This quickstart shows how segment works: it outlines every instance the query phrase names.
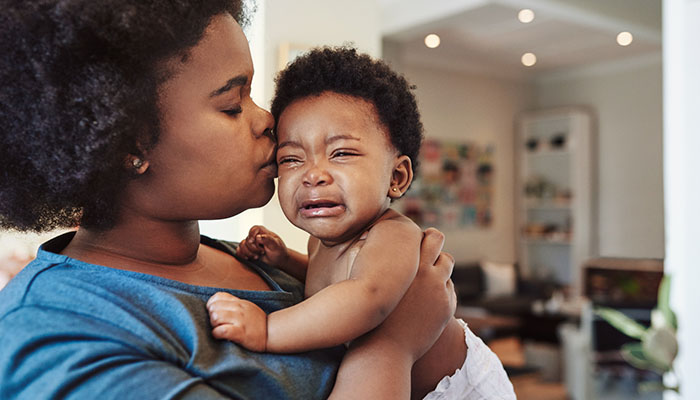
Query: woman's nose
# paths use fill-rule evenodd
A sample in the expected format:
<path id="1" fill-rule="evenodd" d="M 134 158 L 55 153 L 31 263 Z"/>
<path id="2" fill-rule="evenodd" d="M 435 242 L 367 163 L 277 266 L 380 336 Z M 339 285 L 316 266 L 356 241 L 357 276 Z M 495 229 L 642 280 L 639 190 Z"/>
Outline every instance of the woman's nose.
<path id="1" fill-rule="evenodd" d="M 256 138 L 267 137 L 274 141 L 276 141 L 272 130 L 274 126 L 274 120 L 270 112 L 260 107 L 253 103 L 255 107 L 252 123 L 252 131 Z"/>
<path id="2" fill-rule="evenodd" d="M 327 169 L 317 163 L 313 163 L 315 164 L 310 165 L 304 174 L 303 178 L 303 182 L 304 186 L 310 187 L 317 186 L 323 186 L 331 184 L 333 180 Z"/>

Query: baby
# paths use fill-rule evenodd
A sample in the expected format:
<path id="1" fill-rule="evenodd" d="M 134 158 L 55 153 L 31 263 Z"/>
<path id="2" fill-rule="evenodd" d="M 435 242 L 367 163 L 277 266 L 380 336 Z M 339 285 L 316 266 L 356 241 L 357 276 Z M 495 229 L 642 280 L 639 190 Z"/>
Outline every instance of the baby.
<path id="1" fill-rule="evenodd" d="M 264 261 L 305 281 L 305 302 L 267 315 L 255 305 L 225 293 L 216 294 L 208 303 L 214 337 L 231 340 L 251 350 L 264 352 L 293 353 L 348 343 L 378 326 L 396 306 L 416 275 L 422 231 L 411 220 L 390 208 L 391 202 L 404 194 L 411 184 L 422 137 L 422 126 L 414 97 L 407 82 L 383 63 L 348 48 L 323 48 L 313 50 L 294 61 L 279 75 L 272 112 L 277 122 L 279 198 L 283 212 L 292 223 L 310 234 L 307 256 L 288 249 L 277 235 L 260 226 L 253 227 L 238 249 L 238 256 Z M 414 365 L 412 377 L 412 397 L 421 398 L 447 376 L 443 387 L 464 388 L 458 398 L 465 398 L 468 385 L 466 362 L 467 344 L 487 348 L 468 330 L 463 322 L 453 318 L 430 350 Z M 512 391 L 499 361 L 495 359 L 508 390 Z M 409 269 L 396 267 L 414 265 Z"/>

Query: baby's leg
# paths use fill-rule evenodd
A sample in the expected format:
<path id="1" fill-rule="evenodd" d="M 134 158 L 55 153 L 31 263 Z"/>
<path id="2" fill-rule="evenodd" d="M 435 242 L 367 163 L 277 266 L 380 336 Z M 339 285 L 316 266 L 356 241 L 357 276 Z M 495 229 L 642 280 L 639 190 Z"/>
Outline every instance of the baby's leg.
<path id="1" fill-rule="evenodd" d="M 447 325 L 438 339 L 431 349 L 421 358 L 415 363 L 412 372 L 412 399 L 421 399 L 428 393 L 434 389 L 443 377 L 453 375 L 457 369 L 461 368 L 465 361 L 467 350 L 464 328 L 460 324 L 454 317 Z"/>

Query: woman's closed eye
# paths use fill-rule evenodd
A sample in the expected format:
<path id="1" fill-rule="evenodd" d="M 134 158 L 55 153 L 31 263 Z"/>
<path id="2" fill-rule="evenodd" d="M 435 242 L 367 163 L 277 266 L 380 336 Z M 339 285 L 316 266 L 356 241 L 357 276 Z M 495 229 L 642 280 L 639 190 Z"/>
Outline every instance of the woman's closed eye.
<path id="1" fill-rule="evenodd" d="M 241 113 L 242 113 L 242 108 L 240 105 L 229 109 L 222 110 L 222 112 L 230 116 L 235 116 Z"/>

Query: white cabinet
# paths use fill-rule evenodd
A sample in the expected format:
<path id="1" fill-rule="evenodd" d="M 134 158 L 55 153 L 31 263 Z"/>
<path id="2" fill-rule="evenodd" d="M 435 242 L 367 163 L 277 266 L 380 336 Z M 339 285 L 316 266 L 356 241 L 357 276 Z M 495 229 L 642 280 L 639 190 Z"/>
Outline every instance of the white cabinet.
<path id="1" fill-rule="evenodd" d="M 523 275 L 528 278 L 554 281 L 563 285 L 569 285 L 576 294 L 580 288 L 580 273 L 582 262 L 595 254 L 593 235 L 595 218 L 594 149 L 591 115 L 585 108 L 565 108 L 523 113 L 516 119 L 516 219 L 516 241 Z"/>

